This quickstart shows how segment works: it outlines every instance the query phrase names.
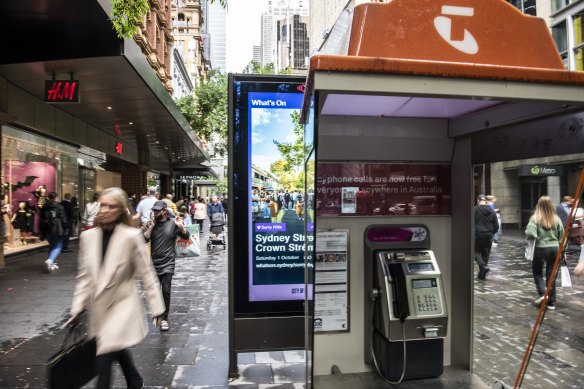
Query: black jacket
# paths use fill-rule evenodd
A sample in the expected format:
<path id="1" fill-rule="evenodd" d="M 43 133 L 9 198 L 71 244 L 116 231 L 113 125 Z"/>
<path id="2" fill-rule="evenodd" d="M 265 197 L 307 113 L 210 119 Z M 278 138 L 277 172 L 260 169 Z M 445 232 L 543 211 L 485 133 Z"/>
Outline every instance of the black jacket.
<path id="1" fill-rule="evenodd" d="M 65 216 L 66 216 L 66 220 L 65 224 L 70 223 L 72 223 L 73 219 L 74 206 L 72 202 L 70 201 L 64 200 L 60 203 L 63 208 Z"/>
<path id="2" fill-rule="evenodd" d="M 62 206 L 60 204 L 53 201 L 47 201 L 40 210 L 40 214 L 39 229 L 42 239 L 49 237 L 62 237 L 65 230 L 64 226 L 66 225 L 67 219 Z M 50 217 L 54 214 L 54 218 Z"/>
<path id="3" fill-rule="evenodd" d="M 475 208 L 475 233 L 489 233 L 494 234 L 499 231 L 499 227 L 497 217 L 495 212 L 490 206 L 486 205 L 476 205 Z"/>

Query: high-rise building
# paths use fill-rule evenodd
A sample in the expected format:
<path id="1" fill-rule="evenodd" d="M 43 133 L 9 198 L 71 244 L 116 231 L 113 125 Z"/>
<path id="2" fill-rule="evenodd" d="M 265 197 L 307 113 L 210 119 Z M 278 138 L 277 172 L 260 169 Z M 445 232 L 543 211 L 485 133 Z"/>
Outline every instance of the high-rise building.
<path id="1" fill-rule="evenodd" d="M 261 63 L 261 57 L 262 59 L 261 52 L 261 46 L 259 45 L 254 45 L 253 48 L 253 55 L 252 60 L 256 62 Z"/>
<path id="2" fill-rule="evenodd" d="M 219 1 L 215 0 L 212 4 L 209 0 L 203 0 L 204 29 L 203 32 L 210 37 L 205 44 L 209 46 L 209 59 L 211 68 L 222 72 L 226 72 L 226 57 L 227 53 L 226 46 L 226 28 L 227 10 L 220 5 Z"/>
<path id="3" fill-rule="evenodd" d="M 172 34 L 176 42 L 176 47 L 181 54 L 191 81 L 195 88 L 207 77 L 207 72 L 206 61 L 203 54 L 201 31 L 202 17 L 200 0 L 183 0 L 185 1 L 172 2 L 172 17 L 171 22 L 172 30 Z"/>
<path id="4" fill-rule="evenodd" d="M 309 50 L 308 28 L 309 18 L 305 16 L 294 15 L 292 16 L 277 20 L 276 24 L 277 28 L 277 42 L 276 46 L 277 52 L 277 69 L 284 69 L 288 68 L 297 69 L 304 69 L 308 68 Z"/>
<path id="5" fill-rule="evenodd" d="M 303 68 L 305 64 L 304 57 L 304 46 L 308 51 L 308 35 L 310 28 L 308 24 L 309 18 L 309 0 L 268 0 L 268 9 L 262 15 L 262 30 L 261 34 L 262 60 L 263 65 L 273 63 L 277 71 L 289 67 L 299 68 Z M 286 26 L 286 40 L 282 38 L 282 26 Z M 301 50 L 297 53 L 293 50 Z M 294 19 L 295 15 L 299 17 Z M 296 59 L 302 57 L 302 60 Z M 292 65 L 298 64 L 298 67 Z"/>

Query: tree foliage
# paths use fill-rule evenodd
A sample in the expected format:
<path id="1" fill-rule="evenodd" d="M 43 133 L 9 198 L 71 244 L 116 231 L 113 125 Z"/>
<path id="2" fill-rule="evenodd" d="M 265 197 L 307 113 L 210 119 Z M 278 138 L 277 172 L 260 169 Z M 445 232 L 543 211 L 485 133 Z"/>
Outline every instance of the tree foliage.
<path id="1" fill-rule="evenodd" d="M 110 17 L 114 28 L 119 38 L 130 38 L 139 32 L 138 22 L 141 22 L 149 10 L 148 0 L 111 0 L 112 9 Z"/>
<path id="2" fill-rule="evenodd" d="M 283 142 L 273 141 L 281 155 L 281 158 L 272 163 L 270 167 L 271 173 L 278 177 L 279 184 L 288 190 L 302 190 L 304 187 L 304 172 L 303 168 L 304 158 L 303 127 L 300 121 L 300 112 L 295 110 L 291 115 L 294 126 L 293 131 L 294 139 L 289 142 Z"/>
<path id="3" fill-rule="evenodd" d="M 139 32 L 138 23 L 143 20 L 150 8 L 148 0 L 111 0 L 112 9 L 110 17 L 114 28 L 119 38 L 131 38 Z M 217 0 L 222 7 L 227 8 L 228 4 L 228 0 Z M 213 4 L 216 0 L 211 0 Z"/>
<path id="4" fill-rule="evenodd" d="M 207 142 L 210 147 L 210 153 L 212 157 L 220 157 L 225 156 L 227 149 L 227 106 L 228 102 L 227 91 L 227 75 L 219 72 L 211 71 L 206 82 L 202 83 L 195 91 L 194 96 L 187 96 L 179 99 L 175 102 L 199 138 Z"/>
<path id="5" fill-rule="evenodd" d="M 263 65 L 260 62 L 252 60 L 246 66 L 242 71 L 242 73 L 247 74 L 277 74 L 273 63 L 270 63 Z M 292 69 L 287 68 L 279 72 L 279 74 L 290 74 Z"/>

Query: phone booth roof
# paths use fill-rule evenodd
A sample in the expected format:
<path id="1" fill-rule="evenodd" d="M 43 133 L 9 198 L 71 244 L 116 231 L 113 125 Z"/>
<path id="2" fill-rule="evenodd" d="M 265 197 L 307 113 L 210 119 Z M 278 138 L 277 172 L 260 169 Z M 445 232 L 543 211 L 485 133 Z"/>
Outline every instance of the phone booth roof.
<path id="1" fill-rule="evenodd" d="M 542 19 L 523 14 L 504 0 L 458 0 L 455 7 L 432 0 L 394 0 L 385 4 L 375 3 L 363 4 L 355 7 L 349 36 L 348 55 L 318 54 L 311 58 L 303 106 L 303 119 L 306 119 L 312 97 L 318 92 L 319 97 L 314 117 L 321 115 L 372 116 L 381 117 L 418 117 L 454 119 L 448 132 L 452 136 L 486 129 L 480 118 L 469 118 L 469 114 L 495 108 L 503 112 L 499 117 L 502 122 L 514 119 L 580 110 L 584 101 L 584 72 L 566 71 L 547 26 Z"/>

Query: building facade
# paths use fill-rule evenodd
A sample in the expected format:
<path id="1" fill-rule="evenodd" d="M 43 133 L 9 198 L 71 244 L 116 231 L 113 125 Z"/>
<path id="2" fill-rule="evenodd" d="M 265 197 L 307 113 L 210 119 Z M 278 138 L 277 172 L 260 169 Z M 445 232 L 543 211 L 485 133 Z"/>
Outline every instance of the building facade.
<path id="1" fill-rule="evenodd" d="M 208 59 L 210 63 L 211 68 L 222 72 L 226 72 L 226 60 L 227 56 L 226 43 L 227 13 L 226 9 L 221 6 L 217 0 L 212 3 L 208 0 L 204 0 L 203 4 L 204 24 L 204 33 L 210 35 L 210 40 L 204 44 L 209 46 L 209 55 Z"/>
<path id="2" fill-rule="evenodd" d="M 176 3 L 172 2 L 171 32 L 176 42 L 176 48 L 181 54 L 185 64 L 188 74 L 195 89 L 199 84 L 206 79 L 208 69 L 204 52 L 202 38 L 202 28 L 203 20 L 201 4 L 200 0 L 187 0 Z"/>
<path id="3" fill-rule="evenodd" d="M 194 90 L 193 84 L 180 51 L 176 46 L 173 46 L 171 60 L 172 82 L 173 91 L 172 96 L 175 100 L 192 94 Z"/>
<path id="4" fill-rule="evenodd" d="M 172 36 L 170 23 L 171 19 L 171 0 L 149 0 L 149 10 L 142 21 L 139 25 L 140 29 L 138 34 L 134 38 L 136 42 L 146 56 L 150 64 L 155 71 L 159 79 L 165 86 L 169 93 L 172 93 L 171 70 L 171 51 L 174 40 Z"/>
<path id="5" fill-rule="evenodd" d="M 584 153 L 579 154 L 561 155 L 539 159 L 520 159 L 475 166 L 475 193 L 494 194 L 497 199 L 497 206 L 501 211 L 504 228 L 524 229 L 540 196 L 549 195 L 555 203 L 559 203 L 564 195 L 574 196 L 577 186 L 579 174 L 584 165 Z M 584 10 L 584 0 L 510 0 L 509 2 L 523 13 L 542 18 L 547 24 L 566 68 L 570 70 L 584 70 L 582 53 L 584 48 L 582 33 Z M 584 135 L 584 121 L 569 121 L 553 135 L 548 139 L 533 138 L 526 148 L 535 149 L 541 148 L 553 141 L 560 139 L 580 142 Z"/>
<path id="6" fill-rule="evenodd" d="M 296 69 L 305 68 L 305 60 L 308 56 L 305 52 L 308 48 L 310 28 L 309 22 L 310 8 L 310 4 L 309 0 L 268 0 L 268 9 L 262 13 L 261 39 L 262 59 L 262 64 L 266 65 L 272 62 L 277 72 L 288 67 Z M 297 54 L 294 50 L 298 50 Z"/>

